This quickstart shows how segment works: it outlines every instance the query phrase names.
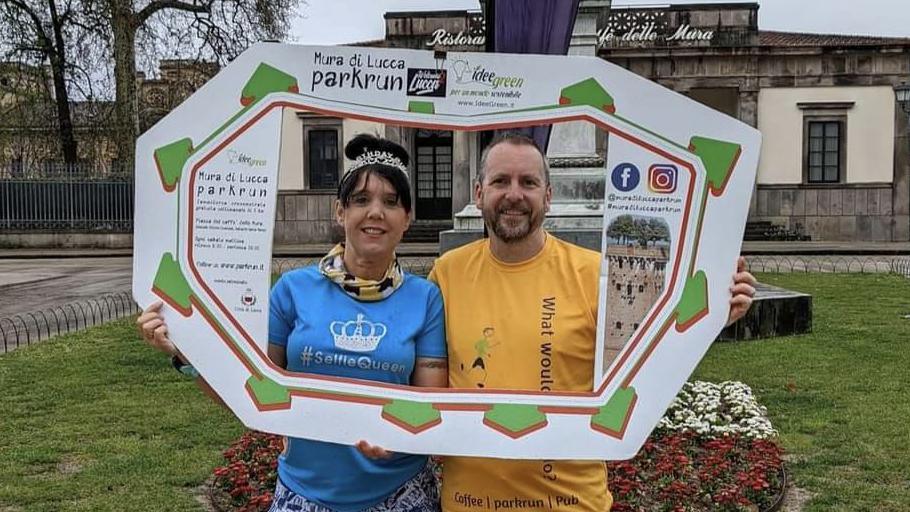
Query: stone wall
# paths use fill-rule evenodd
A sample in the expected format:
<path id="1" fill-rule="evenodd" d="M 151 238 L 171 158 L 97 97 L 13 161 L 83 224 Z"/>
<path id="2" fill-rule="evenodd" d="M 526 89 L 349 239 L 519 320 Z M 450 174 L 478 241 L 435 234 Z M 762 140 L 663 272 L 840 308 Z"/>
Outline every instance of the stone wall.
<path id="1" fill-rule="evenodd" d="M 864 240 L 869 241 L 890 241 L 901 235 L 898 231 L 898 218 L 894 216 L 891 184 L 861 184 L 853 186 L 843 185 L 831 187 L 815 187 L 796 185 L 759 185 L 753 196 L 749 211 L 749 221 L 769 221 L 776 225 L 783 226 L 789 231 L 809 235 L 813 240 L 844 241 Z"/>
<path id="2" fill-rule="evenodd" d="M 280 192 L 276 204 L 276 219 L 273 239 L 275 244 L 314 243 L 335 243 L 341 239 L 342 233 L 340 228 L 334 220 L 333 206 L 335 198 L 335 191 L 328 193 L 304 191 L 300 192 Z"/>

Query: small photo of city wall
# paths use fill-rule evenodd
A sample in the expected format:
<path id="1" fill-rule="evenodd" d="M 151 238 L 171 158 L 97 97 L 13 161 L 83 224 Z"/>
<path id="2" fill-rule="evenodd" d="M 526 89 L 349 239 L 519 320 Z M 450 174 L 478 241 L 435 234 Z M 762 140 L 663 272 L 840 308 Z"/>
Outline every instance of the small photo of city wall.
<path id="1" fill-rule="evenodd" d="M 603 372 L 607 369 L 629 340 L 664 289 L 667 263 L 669 257 L 671 238 L 668 224 L 662 218 L 622 214 L 611 221 L 606 232 L 607 245 L 606 249 L 607 271 L 605 334 Z"/>

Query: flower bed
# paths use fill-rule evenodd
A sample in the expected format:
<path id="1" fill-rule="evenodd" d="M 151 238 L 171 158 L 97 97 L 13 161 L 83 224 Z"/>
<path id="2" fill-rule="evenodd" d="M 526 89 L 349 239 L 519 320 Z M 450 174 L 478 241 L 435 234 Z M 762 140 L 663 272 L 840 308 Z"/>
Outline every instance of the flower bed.
<path id="1" fill-rule="evenodd" d="M 694 382 L 685 385 L 639 453 L 631 460 L 608 463 L 615 512 L 648 511 L 767 511 L 779 502 L 785 483 L 781 450 L 775 441 L 777 433 L 768 421 L 765 409 L 758 404 L 747 385 L 737 382 L 710 383 Z M 227 463 L 215 470 L 212 488 L 212 502 L 217 510 L 250 512 L 267 511 L 275 484 L 277 461 L 282 445 L 281 437 L 249 431 L 224 452 Z"/>
<path id="2" fill-rule="evenodd" d="M 746 511 L 769 510 L 782 492 L 784 483 L 782 469 L 781 450 L 773 441 L 747 438 L 740 435 L 729 435 L 714 439 L 686 432 L 680 433 L 657 433 L 651 436 L 633 460 L 608 463 L 611 488 L 615 501 L 613 510 L 617 512 L 646 511 Z"/>
<path id="3" fill-rule="evenodd" d="M 227 463 L 215 469 L 210 496 L 213 507 L 221 511 L 257 512 L 268 510 L 277 479 L 277 458 L 282 449 L 283 443 L 282 437 L 249 430 L 222 453 Z"/>

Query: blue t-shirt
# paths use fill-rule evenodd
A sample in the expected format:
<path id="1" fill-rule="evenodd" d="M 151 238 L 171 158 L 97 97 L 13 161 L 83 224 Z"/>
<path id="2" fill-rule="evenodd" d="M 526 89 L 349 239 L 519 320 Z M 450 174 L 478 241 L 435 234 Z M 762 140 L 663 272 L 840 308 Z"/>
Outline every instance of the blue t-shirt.
<path id="1" fill-rule="evenodd" d="M 443 303 L 439 289 L 427 280 L 406 273 L 401 286 L 387 298 L 374 302 L 362 302 L 354 299 L 321 274 L 315 265 L 285 273 L 273 287 L 270 300 L 269 342 L 286 348 L 287 370 L 379 381 L 398 384 L 409 384 L 416 357 L 446 358 Z M 389 459 L 373 460 L 365 457 L 353 446 L 294 438 L 289 438 L 287 451 L 279 457 L 278 475 L 290 490 L 324 506 L 343 512 L 362 510 L 381 502 L 424 467 L 428 457 L 420 455 L 396 454 Z"/>

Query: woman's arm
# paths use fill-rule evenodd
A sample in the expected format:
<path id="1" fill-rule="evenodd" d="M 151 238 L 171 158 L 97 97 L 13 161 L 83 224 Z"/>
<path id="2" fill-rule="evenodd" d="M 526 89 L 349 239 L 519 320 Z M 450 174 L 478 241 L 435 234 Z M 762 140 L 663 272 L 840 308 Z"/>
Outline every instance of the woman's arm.
<path id="1" fill-rule="evenodd" d="M 149 345 L 171 357 L 175 356 L 184 363 L 188 363 L 186 359 L 179 351 L 169 338 L 167 325 L 160 313 L 163 304 L 160 300 L 147 307 L 137 319 L 136 323 L 141 335 Z M 268 343 L 268 356 L 274 363 L 282 368 L 286 368 L 286 352 L 283 346 Z M 217 403 L 226 408 L 227 406 L 220 397 L 200 375 L 195 380 L 196 385 L 201 389 L 203 393 Z"/>
<path id="2" fill-rule="evenodd" d="M 443 358 L 429 358 L 424 357 L 415 359 L 415 367 L 411 379 L 411 385 L 419 387 L 448 387 L 448 366 L 447 359 Z M 373 459 L 381 459 L 390 457 L 392 453 L 379 446 L 372 445 L 362 439 L 355 445 L 360 452 L 366 456 Z"/>
<path id="3" fill-rule="evenodd" d="M 412 375 L 411 382 L 411 386 L 424 387 L 448 387 L 448 380 L 447 359 L 441 358 L 417 358 L 415 362 L 415 368 Z"/>

